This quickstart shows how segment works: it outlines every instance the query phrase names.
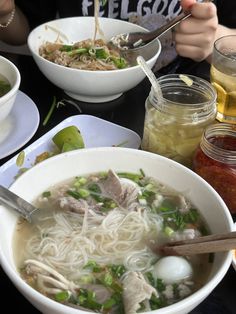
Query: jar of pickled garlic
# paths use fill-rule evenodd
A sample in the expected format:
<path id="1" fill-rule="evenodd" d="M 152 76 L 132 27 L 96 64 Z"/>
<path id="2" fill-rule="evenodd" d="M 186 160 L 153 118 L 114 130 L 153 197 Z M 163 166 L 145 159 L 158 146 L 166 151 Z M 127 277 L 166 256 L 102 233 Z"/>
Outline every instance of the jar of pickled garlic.
<path id="1" fill-rule="evenodd" d="M 215 121 L 216 114 L 217 110 L 216 105 L 216 92 L 210 83 L 198 77 L 187 75 L 172 74 L 163 76 L 158 79 L 162 95 L 156 94 L 152 88 L 145 104 L 146 110 L 143 136 L 141 145 L 142 149 L 159 154 L 174 160 L 192 169 L 192 162 L 194 153 L 200 141 L 204 129 Z"/>
<path id="2" fill-rule="evenodd" d="M 207 181 L 220 195 L 223 199 L 231 212 L 235 214 L 236 212 L 236 126 L 234 125 L 223 123 L 218 123 L 207 127 L 203 135 L 199 146 L 197 149 L 194 157 L 193 166 L 194 171 Z"/>

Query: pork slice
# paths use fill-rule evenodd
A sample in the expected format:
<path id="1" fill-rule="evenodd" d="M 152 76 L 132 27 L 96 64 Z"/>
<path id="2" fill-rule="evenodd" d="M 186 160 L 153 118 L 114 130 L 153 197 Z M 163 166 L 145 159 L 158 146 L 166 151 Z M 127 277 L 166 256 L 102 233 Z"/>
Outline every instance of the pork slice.
<path id="1" fill-rule="evenodd" d="M 155 288 L 150 285 L 145 279 L 141 272 L 135 272 L 131 271 L 124 277 L 123 282 L 123 299 L 125 311 L 126 314 L 132 314 L 137 313 L 137 311 L 140 307 L 140 305 L 142 302 L 150 300 L 150 299 L 152 295 L 153 294 L 158 297 L 158 294 Z"/>
<path id="2" fill-rule="evenodd" d="M 120 203 L 120 199 L 122 198 L 122 193 L 123 193 L 122 189 L 122 185 L 120 180 L 118 176 L 114 171 L 110 170 L 108 171 L 108 175 L 105 181 L 100 186 L 102 190 L 102 192 L 105 196 L 110 198 L 114 200 L 119 203 Z"/>
<path id="3" fill-rule="evenodd" d="M 59 205 L 59 207 L 63 209 L 64 210 L 79 213 L 83 213 L 88 210 L 88 203 L 83 199 L 75 199 L 74 197 L 70 196 L 62 196 L 64 197 L 59 197 L 58 201 Z"/>
<path id="4" fill-rule="evenodd" d="M 128 179 L 122 178 L 120 179 L 117 174 L 113 171 L 109 169 L 107 179 L 105 180 L 101 186 L 100 186 L 104 195 L 112 199 L 122 206 L 125 207 L 129 206 L 131 203 L 135 201 L 140 190 L 136 183 Z"/>

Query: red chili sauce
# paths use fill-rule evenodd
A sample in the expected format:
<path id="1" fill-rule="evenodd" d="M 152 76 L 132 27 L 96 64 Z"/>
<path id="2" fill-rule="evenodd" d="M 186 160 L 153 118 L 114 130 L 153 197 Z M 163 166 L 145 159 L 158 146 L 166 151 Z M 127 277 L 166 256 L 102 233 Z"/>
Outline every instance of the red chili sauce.
<path id="1" fill-rule="evenodd" d="M 207 155 L 199 147 L 196 152 L 194 158 L 193 164 L 194 170 L 197 173 L 209 183 L 221 196 L 232 213 L 236 213 L 236 160 L 233 164 L 226 163 L 228 162 L 218 161 Z M 213 144 L 215 148 L 218 148 L 230 151 L 236 152 L 236 138 L 232 136 L 216 136 L 207 139 L 209 143 Z"/>

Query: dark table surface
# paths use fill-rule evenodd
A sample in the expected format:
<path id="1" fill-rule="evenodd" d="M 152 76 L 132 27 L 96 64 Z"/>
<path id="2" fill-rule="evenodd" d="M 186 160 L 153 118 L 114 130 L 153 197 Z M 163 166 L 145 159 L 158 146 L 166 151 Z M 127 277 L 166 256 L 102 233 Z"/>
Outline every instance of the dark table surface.
<path id="1" fill-rule="evenodd" d="M 33 137 L 25 146 L 26 147 L 59 123 L 63 120 L 70 116 L 80 114 L 80 113 L 93 115 L 120 125 L 132 129 L 142 136 L 145 110 L 144 104 L 150 90 L 150 83 L 146 78 L 135 88 L 127 92 L 118 99 L 108 104 L 86 104 L 78 101 L 79 109 L 69 103 L 55 110 L 47 125 L 43 126 L 42 122 L 47 114 L 55 96 L 58 101 L 62 99 L 71 99 L 59 89 L 52 84 L 43 76 L 30 56 L 21 56 L 6 54 L 4 56 L 8 58 L 16 64 L 21 74 L 21 81 L 20 90 L 26 94 L 34 101 L 38 108 L 40 115 L 40 123 L 38 129 Z M 231 314 L 236 313 L 236 299 L 235 295 L 236 273 L 232 266 L 231 266 L 223 280 L 214 290 L 191 314 Z M 39 313 L 16 289 L 0 267 L 0 278 L 1 306 L 10 313 L 18 312 L 35 314 Z M 172 65 L 160 71 L 157 75 L 176 72 L 181 73 L 194 74 L 208 79 L 209 67 L 204 63 L 197 65 L 186 59 L 177 59 Z M 0 160 L 0 166 L 15 155 L 25 147 L 22 147 L 19 151 L 5 158 Z"/>

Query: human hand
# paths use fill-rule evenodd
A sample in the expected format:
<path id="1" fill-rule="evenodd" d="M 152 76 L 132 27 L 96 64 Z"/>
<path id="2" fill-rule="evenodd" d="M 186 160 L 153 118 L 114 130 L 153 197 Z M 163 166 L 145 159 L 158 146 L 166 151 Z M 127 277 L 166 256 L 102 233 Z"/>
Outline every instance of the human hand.
<path id="1" fill-rule="evenodd" d="M 185 11 L 190 11 L 192 15 L 188 18 L 180 23 L 175 29 L 174 35 L 174 39 L 176 44 L 176 50 L 179 55 L 190 58 L 196 61 L 201 61 L 207 58 L 212 52 L 218 25 L 218 21 L 216 8 L 213 3 L 197 3 L 196 0 L 181 0 L 181 5 Z"/>

